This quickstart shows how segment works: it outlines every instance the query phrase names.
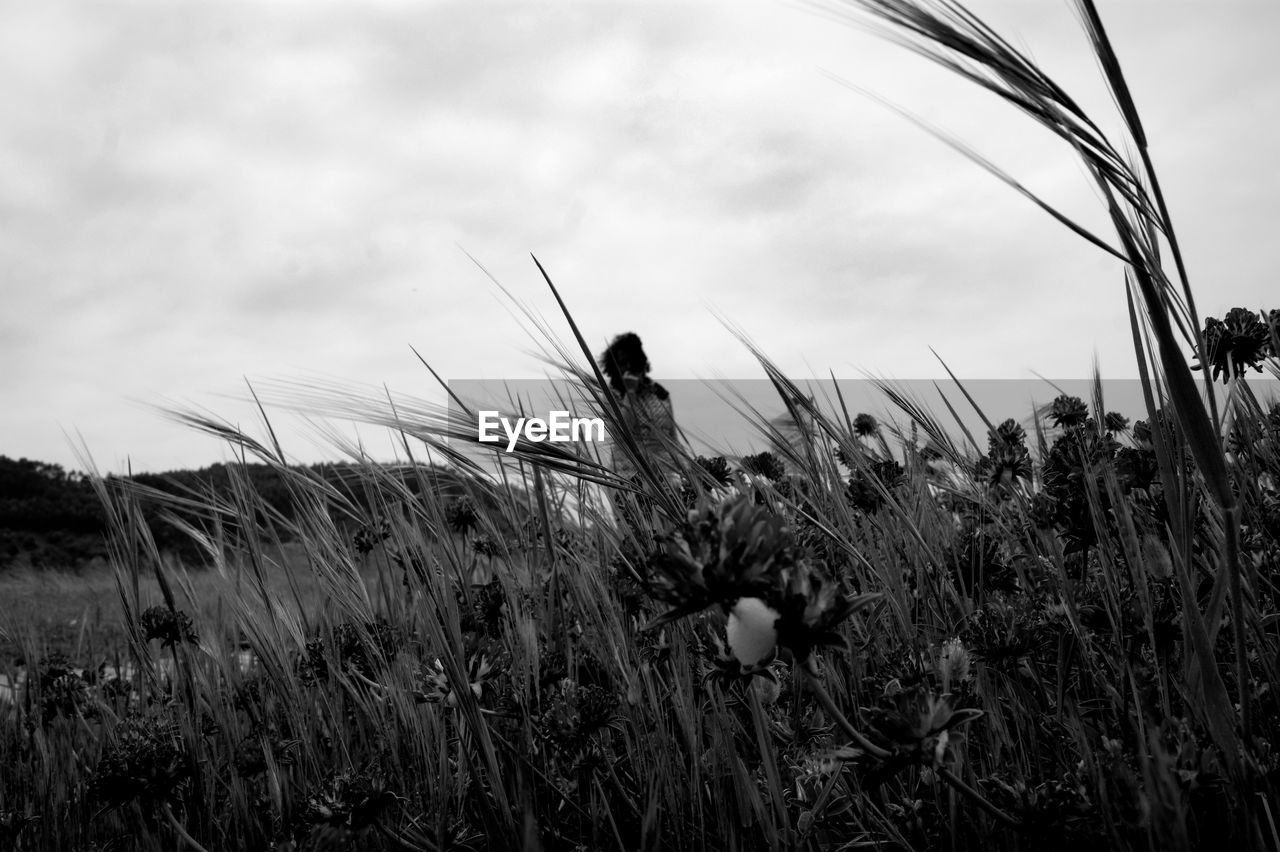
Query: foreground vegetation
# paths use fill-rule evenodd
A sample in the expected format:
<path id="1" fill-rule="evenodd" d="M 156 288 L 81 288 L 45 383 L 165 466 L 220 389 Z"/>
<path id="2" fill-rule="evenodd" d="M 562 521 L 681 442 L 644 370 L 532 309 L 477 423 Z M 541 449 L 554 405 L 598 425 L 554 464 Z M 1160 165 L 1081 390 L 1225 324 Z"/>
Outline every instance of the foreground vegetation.
<path id="1" fill-rule="evenodd" d="M 1113 849 L 1280 848 L 1275 809 L 1280 785 L 1280 587 L 1280 404 L 1257 399 L 1241 376 L 1251 367 L 1279 373 L 1280 317 L 1238 309 L 1200 324 L 1127 89 L 1091 2 L 1080 11 L 1142 163 L 1132 168 L 1056 86 L 1000 39 L 950 4 L 862 2 L 921 50 L 993 89 L 1067 139 L 1100 183 L 1119 246 L 1066 223 L 1127 263 L 1130 311 L 1149 415 L 1133 425 L 1108 410 L 1100 379 L 1090 401 L 1062 396 L 1023 423 L 986 414 L 987 435 L 956 435 L 887 382 L 882 388 L 908 421 L 901 429 L 846 410 L 837 396 L 820 403 L 759 356 L 801 438 L 784 442 L 764 415 L 745 411 L 777 450 L 735 460 L 694 458 L 671 446 L 671 467 L 657 467 L 626 426 L 572 319 L 581 354 L 557 349 L 562 368 L 640 475 L 622 481 L 587 448 L 522 442 L 493 475 L 443 439 L 475 441 L 475 432 L 426 405 L 298 389 L 296 403 L 394 428 L 405 438 L 406 465 L 363 465 L 353 490 L 286 463 L 280 448 L 194 414 L 187 421 L 224 437 L 277 472 L 289 495 L 287 513 L 232 469 L 227 491 L 167 497 L 171 512 L 148 519 L 139 503 L 164 497 L 133 482 L 94 479 L 106 513 L 125 634 L 109 665 L 52 654 L 34 637 L 23 650 L 28 676 L 0 717 L 0 833 L 22 849 L 194 848 L 529 849 Z M 188 567 L 162 558 L 152 522 L 182 532 L 200 556 Z M 198 566 L 226 603 L 213 613 L 202 608 L 189 569 Z M 415 451 L 459 471 L 457 492 L 441 489 Z M 1205 386 L 1222 379 L 1226 395 L 1202 394 L 1183 352 L 1196 352 Z M 298 558 L 275 559 L 287 540 Z"/>
<path id="2" fill-rule="evenodd" d="M 1155 437 L 1167 422 L 1128 424 L 1075 398 L 1060 397 L 1029 433 L 1011 420 L 996 426 L 982 455 L 961 453 L 944 439 L 921 445 L 864 417 L 818 416 L 812 443 L 784 456 L 691 460 L 676 488 L 635 492 L 621 505 L 633 524 L 617 526 L 579 480 L 531 474 L 483 513 L 483 498 L 411 495 L 403 480 L 414 470 L 369 466 L 366 487 L 378 509 L 363 515 L 308 470 L 281 466 L 305 512 L 285 522 L 247 487 L 188 531 L 205 544 L 207 568 L 193 575 L 161 557 L 129 514 L 134 494 L 108 493 L 125 626 L 120 644 L 80 642 L 78 659 L 28 645 L 29 687 L 5 710 L 0 765 L 5 830 L 26 849 L 174 847 L 184 835 L 205 848 L 547 848 L 962 848 L 980 844 L 1002 848 L 1197 847 L 1229 836 L 1240 846 L 1261 839 L 1276 788 L 1275 570 L 1280 553 L 1280 406 L 1235 421 L 1233 472 L 1243 507 L 1242 553 L 1252 595 L 1246 685 L 1238 682 L 1219 566 L 1223 530 L 1204 500 L 1191 511 L 1188 539 L 1176 541 Z M 1244 743 L 1233 720 L 1212 710 L 1211 678 L 1231 707 L 1252 703 L 1257 733 Z M 739 607 L 743 599 L 763 601 L 779 620 L 760 636 Z M 1216 664 L 1209 677 L 1199 667 L 1193 634 L 1198 620 Z M 218 519 L 267 518 L 230 536 Z M 272 558 L 284 537 L 295 540 L 293 559 Z M 257 658 L 242 668 L 231 653 L 244 644 Z M 201 606 L 216 591 L 220 609 Z"/>

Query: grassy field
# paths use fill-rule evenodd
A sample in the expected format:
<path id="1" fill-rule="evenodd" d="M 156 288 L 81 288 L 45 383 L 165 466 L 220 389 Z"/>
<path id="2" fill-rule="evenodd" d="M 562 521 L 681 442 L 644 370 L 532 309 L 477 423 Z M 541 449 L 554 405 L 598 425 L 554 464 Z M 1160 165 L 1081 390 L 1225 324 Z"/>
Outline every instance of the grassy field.
<path id="1" fill-rule="evenodd" d="M 288 466 L 277 447 L 198 414 L 185 419 L 277 469 L 294 505 L 284 514 L 236 476 L 225 494 L 171 500 L 171 515 L 203 556 L 183 566 L 159 553 L 138 501 L 158 498 L 125 481 L 96 479 L 111 531 L 111 574 L 8 577 L 3 641 L 25 663 L 25 681 L 0 708 L 0 842 L 19 849 L 822 850 L 1280 849 L 1280 404 L 1255 398 L 1242 376 L 1252 367 L 1280 373 L 1280 314 L 1233 309 L 1222 319 L 1198 318 L 1136 112 L 1091 2 L 1080 11 L 1127 133 L 1116 145 L 1034 66 L 975 21 L 939 3 L 859 3 L 952 69 L 982 68 L 976 78 L 1066 140 L 1096 179 L 1116 232 L 1109 240 L 1059 219 L 1126 263 L 1135 348 L 1142 370 L 1148 417 L 1133 424 L 1109 411 L 1100 377 L 1089 400 L 1062 395 L 1041 412 L 982 412 L 987 434 L 953 434 L 950 422 L 882 383 L 905 422 L 900 428 L 810 396 L 755 352 L 796 427 L 783 435 L 762 412 L 743 413 L 776 449 L 746 458 L 700 458 L 635 429 L 566 310 L 578 350 L 549 341 L 564 372 L 605 420 L 623 464 L 600 465 L 586 448 L 521 440 L 493 474 L 454 477 L 463 493 L 439 494 L 426 464 L 363 465 L 358 489 L 340 490 L 311 470 Z M 467 459 L 443 439 L 476 442 L 476 434 L 436 407 L 309 386 L 297 391 L 309 410 L 384 426 L 462 469 Z"/>
<path id="2" fill-rule="evenodd" d="M 88 644 L 92 639 L 104 652 L 123 647 L 127 638 L 116 573 L 110 564 L 97 564 L 74 570 L 14 569 L 0 572 L 0 660 L 6 666 L 23 657 L 23 648 L 40 647 L 43 653 L 62 653 L 78 659 L 94 656 Z M 287 544 L 265 555 L 279 568 L 266 573 L 266 583 L 274 597 L 291 602 L 299 610 L 322 611 L 323 593 L 313 573 L 308 570 L 296 547 Z M 197 571 L 187 574 L 191 595 L 184 595 L 183 608 L 205 619 L 219 621 L 218 612 L 227 606 L 227 597 L 236 594 L 234 578 L 229 581 L 214 572 Z M 165 603 L 158 580 L 153 576 L 139 577 L 139 600 L 144 608 Z M 376 587 L 378 567 L 369 565 L 363 573 L 371 588 Z M 296 585 L 299 600 L 293 597 Z"/>
<path id="3" fill-rule="evenodd" d="M 617 849 L 958 848 L 1202 848 L 1227 835 L 1240 847 L 1265 844 L 1276 780 L 1274 670 L 1280 409 L 1261 411 L 1249 452 L 1235 454 L 1251 599 L 1248 690 L 1240 691 L 1221 569 L 1225 531 L 1202 499 L 1182 540 L 1162 498 L 1158 444 L 1148 424 L 1129 425 L 1065 396 L 1040 418 L 1043 443 L 1010 420 L 992 430 L 985 453 L 952 459 L 860 416 L 823 416 L 791 456 L 684 460 L 683 472 L 606 501 L 573 476 L 530 475 L 529 458 L 512 462 L 506 503 L 463 497 L 405 499 L 407 469 L 368 472 L 376 509 L 353 531 L 332 522 L 353 512 L 307 472 L 286 467 L 306 512 L 219 537 L 217 517 L 264 517 L 252 491 L 239 491 L 239 505 L 209 506 L 208 564 L 192 571 L 148 549 L 128 492 L 104 494 L 116 517 L 113 573 L 9 575 L 2 623 L 10 646 L 35 673 L 0 715 L 0 812 L 18 848 L 471 848 Z M 1238 712 L 1244 699 L 1255 713 L 1251 737 L 1213 702 Z M 1198 665 L 1197 620 L 1215 665 L 1210 679 Z M 97 664 L 129 662 L 125 677 L 95 674 Z M 232 661 L 242 644 L 255 655 L 248 668 Z"/>

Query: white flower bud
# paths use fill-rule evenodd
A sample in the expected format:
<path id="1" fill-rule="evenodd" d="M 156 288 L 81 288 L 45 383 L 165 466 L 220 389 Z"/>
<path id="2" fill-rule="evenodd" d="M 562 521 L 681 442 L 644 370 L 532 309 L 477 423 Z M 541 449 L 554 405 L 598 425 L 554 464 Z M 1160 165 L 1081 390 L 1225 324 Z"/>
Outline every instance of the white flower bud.
<path id="1" fill-rule="evenodd" d="M 735 658 L 743 665 L 756 665 L 767 659 L 773 654 L 777 640 L 775 624 L 780 614 L 759 598 L 740 598 L 731 609 L 727 626 L 727 637 L 729 646 Z"/>

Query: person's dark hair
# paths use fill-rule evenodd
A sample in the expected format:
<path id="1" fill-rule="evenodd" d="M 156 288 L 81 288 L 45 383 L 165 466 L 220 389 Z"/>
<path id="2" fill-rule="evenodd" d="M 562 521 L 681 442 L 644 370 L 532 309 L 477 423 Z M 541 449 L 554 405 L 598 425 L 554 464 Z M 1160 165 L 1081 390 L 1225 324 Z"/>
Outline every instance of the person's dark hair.
<path id="1" fill-rule="evenodd" d="M 626 388 L 623 378 L 623 374 L 630 373 L 640 376 L 642 386 L 648 384 L 647 374 L 650 368 L 649 362 L 644 352 L 639 336 L 628 331 L 614 338 L 601 357 L 600 364 L 603 373 L 608 377 L 610 386 L 620 395 L 625 394 Z"/>

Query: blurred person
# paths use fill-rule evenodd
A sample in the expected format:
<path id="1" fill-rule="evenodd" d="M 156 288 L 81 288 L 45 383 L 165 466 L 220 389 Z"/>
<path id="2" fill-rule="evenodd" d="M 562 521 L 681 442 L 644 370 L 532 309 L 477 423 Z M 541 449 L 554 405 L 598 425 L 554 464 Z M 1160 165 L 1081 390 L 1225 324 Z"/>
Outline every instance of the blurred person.
<path id="1" fill-rule="evenodd" d="M 655 473 L 673 483 L 679 479 L 679 466 L 676 458 L 678 435 L 670 396 L 665 387 L 649 378 L 650 364 L 638 335 L 628 332 L 616 336 L 600 357 L 600 366 L 621 412 L 623 426 L 633 438 L 641 454 Z M 639 481 L 641 468 L 619 437 L 615 435 L 611 441 L 610 466 L 621 479 Z M 615 491 L 612 500 L 616 517 L 627 522 L 634 531 L 640 530 L 633 512 L 636 497 Z"/>

